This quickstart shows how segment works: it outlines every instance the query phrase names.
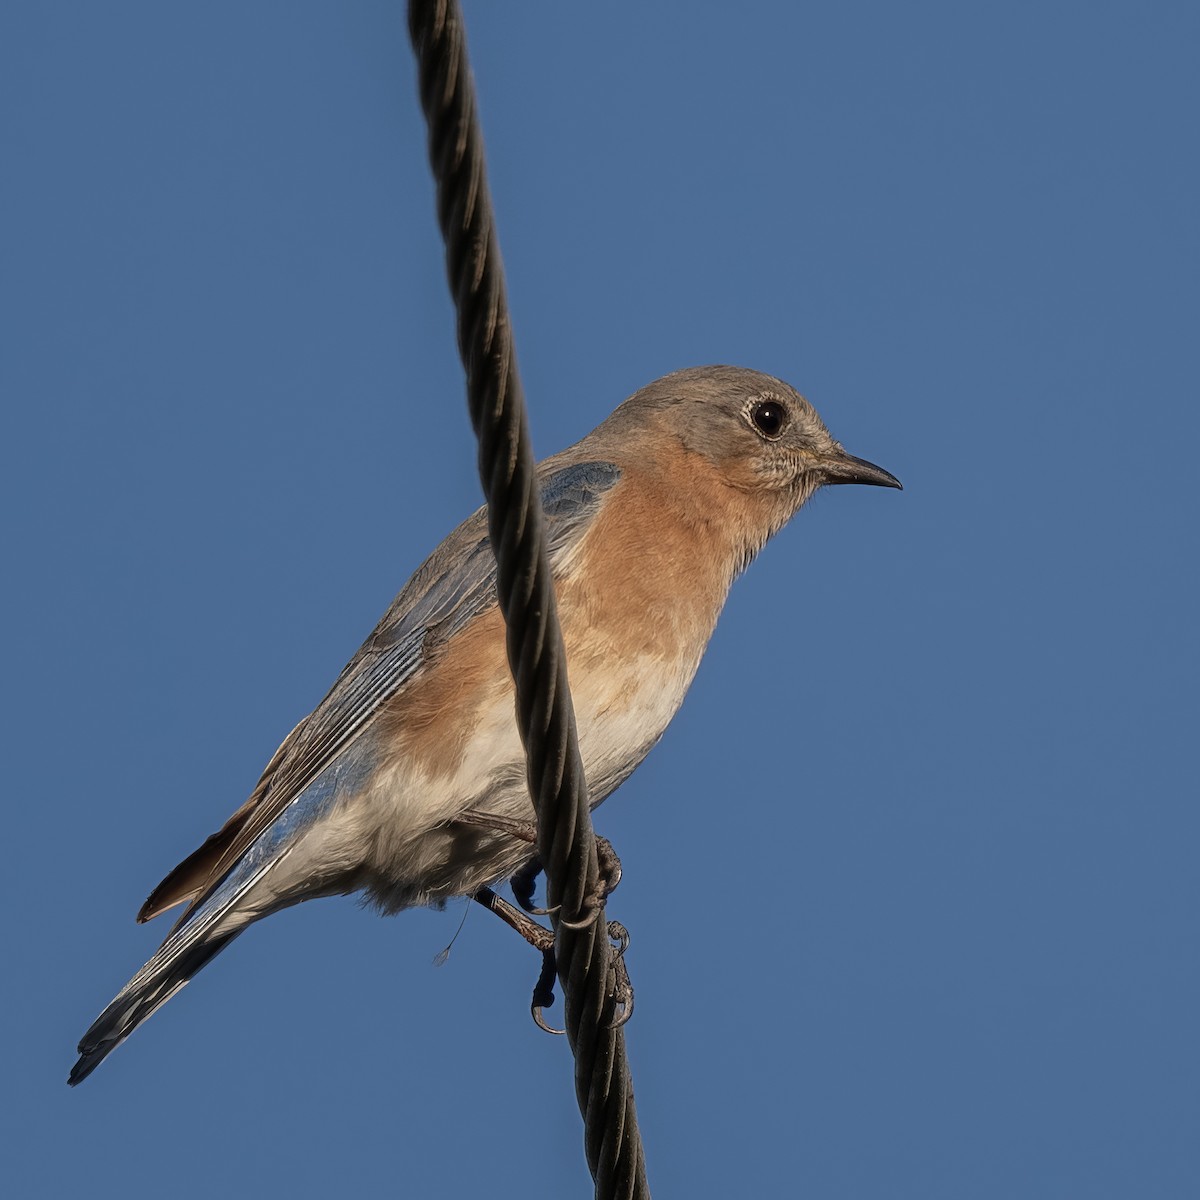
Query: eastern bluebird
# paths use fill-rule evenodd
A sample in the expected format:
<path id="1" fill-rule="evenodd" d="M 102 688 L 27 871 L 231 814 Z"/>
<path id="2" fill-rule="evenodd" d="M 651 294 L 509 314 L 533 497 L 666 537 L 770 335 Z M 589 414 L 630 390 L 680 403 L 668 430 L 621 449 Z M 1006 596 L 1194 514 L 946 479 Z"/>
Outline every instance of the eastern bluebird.
<path id="1" fill-rule="evenodd" d="M 533 850 L 512 830 L 533 820 L 495 584 L 495 567 L 482 508 L 451 534 L 413 576 L 314 712 L 296 726 L 273 756 L 247 802 L 155 888 L 137 916 L 143 922 L 184 901 L 187 907 L 157 952 L 118 994 L 83 1037 L 70 1083 L 79 1083 L 125 1038 L 253 921 L 306 899 L 361 890 L 384 914 L 474 894 L 526 866 Z M 582 441 L 539 464 L 541 491 L 582 756 L 594 807 L 632 773 L 665 731 L 693 679 L 733 579 L 821 485 L 848 483 L 901 487 L 889 472 L 844 452 L 807 401 L 779 379 L 747 369 L 715 366 L 676 371 L 636 393 Z"/>

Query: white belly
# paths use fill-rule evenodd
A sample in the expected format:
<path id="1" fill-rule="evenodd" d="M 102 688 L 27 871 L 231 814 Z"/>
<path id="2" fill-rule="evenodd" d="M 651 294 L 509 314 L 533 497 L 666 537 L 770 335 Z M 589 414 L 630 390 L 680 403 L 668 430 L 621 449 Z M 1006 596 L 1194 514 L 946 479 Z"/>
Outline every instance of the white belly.
<path id="1" fill-rule="evenodd" d="M 507 878 L 529 859 L 533 847 L 513 836 L 453 820 L 469 810 L 533 825 L 534 815 L 526 784 L 524 755 L 515 724 L 511 690 L 476 716 L 474 732 L 454 773 L 426 776 L 407 759 L 376 771 L 366 786 L 311 833 L 297 858 L 296 868 L 310 869 L 314 860 L 366 863 L 356 884 L 366 888 L 370 900 L 386 911 L 445 901 Z M 636 767 L 659 739 L 679 707 L 698 666 L 698 656 L 665 673 L 660 662 L 635 659 L 618 670 L 592 671 L 573 688 L 580 747 L 593 806 L 603 801 Z"/>

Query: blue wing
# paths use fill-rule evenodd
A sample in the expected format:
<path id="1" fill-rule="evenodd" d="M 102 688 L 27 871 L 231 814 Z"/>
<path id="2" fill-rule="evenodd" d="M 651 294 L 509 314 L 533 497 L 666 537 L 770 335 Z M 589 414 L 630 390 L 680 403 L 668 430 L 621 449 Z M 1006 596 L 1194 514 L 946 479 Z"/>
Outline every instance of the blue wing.
<path id="1" fill-rule="evenodd" d="M 367 762 L 341 763 L 340 779 L 314 787 L 357 739 L 380 708 L 423 670 L 432 646 L 444 643 L 497 603 L 495 560 L 486 534 L 485 511 L 481 509 L 444 541 L 403 590 L 313 714 L 293 732 L 260 801 L 213 872 L 217 880 L 224 876 L 261 835 L 287 815 L 287 834 L 267 857 L 274 858 L 299 833 L 327 810 L 341 791 L 367 768 Z M 608 462 L 589 462 L 564 467 L 545 477 L 541 491 L 552 567 L 583 535 L 621 471 Z M 204 901 L 198 897 L 189 910 L 196 911 Z M 304 813 L 288 812 L 299 805 Z"/>
<path id="2" fill-rule="evenodd" d="M 316 710 L 291 733 L 274 757 L 250 800 L 223 829 L 156 889 L 166 900 L 148 915 L 194 894 L 191 904 L 152 959 L 134 976 L 85 1034 L 70 1082 L 79 1083 L 139 1024 L 169 998 L 261 911 L 229 920 L 253 885 L 285 857 L 298 838 L 343 796 L 354 791 L 371 766 L 370 738 L 361 737 L 381 707 L 424 670 L 432 651 L 496 604 L 496 566 L 486 533 L 485 513 L 481 509 L 445 540 L 408 583 Z M 578 463 L 556 468 L 553 460 L 543 468 L 542 496 L 552 568 L 583 535 L 621 473 L 609 462 Z"/>

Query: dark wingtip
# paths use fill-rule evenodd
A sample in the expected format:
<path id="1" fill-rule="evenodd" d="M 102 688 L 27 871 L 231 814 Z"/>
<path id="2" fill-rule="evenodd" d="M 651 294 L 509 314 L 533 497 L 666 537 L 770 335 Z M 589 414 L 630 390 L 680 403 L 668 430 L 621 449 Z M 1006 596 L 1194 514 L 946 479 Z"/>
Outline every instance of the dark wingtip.
<path id="1" fill-rule="evenodd" d="M 80 1057 L 71 1070 L 67 1080 L 68 1086 L 75 1087 L 90 1075 L 106 1055 L 107 1051 L 98 1053 L 95 1049 L 88 1051 L 82 1045 L 79 1047 Z"/>

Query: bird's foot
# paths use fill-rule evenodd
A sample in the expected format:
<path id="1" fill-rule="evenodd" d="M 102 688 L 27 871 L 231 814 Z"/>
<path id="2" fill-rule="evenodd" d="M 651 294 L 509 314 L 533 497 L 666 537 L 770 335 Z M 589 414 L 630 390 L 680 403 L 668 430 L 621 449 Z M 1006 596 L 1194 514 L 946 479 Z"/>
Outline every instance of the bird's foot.
<path id="1" fill-rule="evenodd" d="M 610 942 L 610 988 L 614 1007 L 610 1027 L 619 1028 L 628 1022 L 634 1012 L 634 993 L 624 958 L 630 940 L 626 926 L 614 920 L 608 922 L 607 931 Z M 554 1004 L 554 981 L 556 977 L 556 960 L 552 945 L 543 955 L 543 966 L 535 987 L 531 1003 L 531 1014 L 536 1024 L 547 1033 L 561 1035 L 567 1031 L 550 1025 L 543 1016 L 543 1011 Z"/>
<path id="2" fill-rule="evenodd" d="M 596 888 L 583 899 L 579 916 L 572 920 L 561 920 L 568 929 L 584 929 L 594 922 L 608 897 L 615 891 L 622 877 L 622 866 L 619 858 L 608 839 L 596 835 L 595 839 L 599 871 Z M 454 819 L 459 822 L 502 832 L 534 847 L 538 841 L 535 824 L 481 811 L 467 811 Z M 536 853 L 511 879 L 511 887 L 518 904 L 528 913 L 538 916 L 556 916 L 561 907 L 537 907 L 533 901 L 537 877 L 544 869 Z"/>
<path id="3" fill-rule="evenodd" d="M 609 1027 L 618 1028 L 623 1026 L 631 1019 L 634 1009 L 634 993 L 624 956 L 631 939 L 625 926 L 617 921 L 608 921 L 608 935 L 612 943 L 611 956 L 614 1011 Z"/>
<path id="4" fill-rule="evenodd" d="M 497 915 L 543 955 L 542 967 L 531 1000 L 531 1014 L 536 1024 L 548 1033 L 561 1034 L 566 1031 L 550 1025 L 543 1016 L 544 1010 L 554 1004 L 554 983 L 556 976 L 556 961 L 553 932 L 534 921 L 525 913 L 500 897 L 489 887 L 482 887 L 473 894 L 474 900 Z M 614 1003 L 613 1027 L 623 1026 L 632 1016 L 634 1004 L 633 990 L 624 958 L 630 939 L 626 927 L 616 920 L 607 922 L 607 934 L 611 941 L 611 984 Z"/>
<path id="5" fill-rule="evenodd" d="M 567 1031 L 550 1025 L 543 1017 L 543 1010 L 555 1004 L 554 985 L 556 977 L 556 957 L 553 945 L 543 953 L 543 964 L 532 995 L 530 1011 L 534 1021 L 544 1032 L 554 1035 L 563 1035 Z"/>
<path id="6" fill-rule="evenodd" d="M 615 891 L 622 877 L 621 861 L 607 838 L 595 837 L 599 871 L 597 889 L 584 898 L 581 917 L 573 921 L 561 921 L 568 929 L 584 929 L 593 922 L 609 896 Z M 535 856 L 511 878 L 510 885 L 517 903 L 529 914 L 551 916 L 559 912 L 558 908 L 537 907 L 533 902 L 537 876 L 543 869 L 540 859 Z"/>

